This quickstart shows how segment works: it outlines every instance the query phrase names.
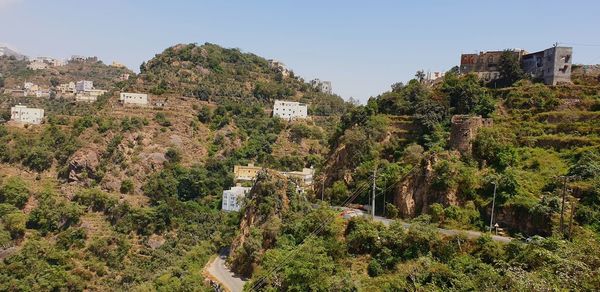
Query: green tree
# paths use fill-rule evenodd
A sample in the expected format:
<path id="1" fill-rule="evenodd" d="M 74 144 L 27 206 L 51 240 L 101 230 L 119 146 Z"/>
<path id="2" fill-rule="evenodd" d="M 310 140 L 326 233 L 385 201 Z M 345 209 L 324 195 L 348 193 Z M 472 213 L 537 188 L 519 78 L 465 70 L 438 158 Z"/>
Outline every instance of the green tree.
<path id="1" fill-rule="evenodd" d="M 18 177 L 10 177 L 0 188 L 0 203 L 8 203 L 13 205 L 19 208 L 23 208 L 30 197 L 30 193 L 28 188 L 24 181 Z"/>
<path id="2" fill-rule="evenodd" d="M 503 51 L 500 57 L 498 65 L 500 74 L 499 84 L 502 86 L 510 86 L 516 82 L 524 77 L 524 73 L 521 67 L 519 58 L 517 53 L 513 50 L 508 49 Z"/>

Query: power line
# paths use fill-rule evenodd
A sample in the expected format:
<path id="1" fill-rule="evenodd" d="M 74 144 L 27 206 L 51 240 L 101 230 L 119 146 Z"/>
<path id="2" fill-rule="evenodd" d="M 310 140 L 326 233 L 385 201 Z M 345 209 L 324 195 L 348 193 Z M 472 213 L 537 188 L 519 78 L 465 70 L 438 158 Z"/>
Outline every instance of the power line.
<path id="1" fill-rule="evenodd" d="M 310 234 L 304 237 L 304 238 L 298 247 L 292 250 L 283 260 L 280 264 L 270 270 L 253 285 L 250 290 L 256 290 L 262 286 L 264 281 L 273 274 L 283 267 L 291 257 L 296 255 L 300 250 L 303 246 L 308 238 L 317 234 L 325 227 L 325 225 L 331 222 L 327 221 L 321 224 Z M 352 202 L 361 192 L 368 188 L 369 182 L 365 181 L 360 187 L 356 189 L 354 193 L 344 201 L 342 207 L 344 207 L 348 204 Z"/>

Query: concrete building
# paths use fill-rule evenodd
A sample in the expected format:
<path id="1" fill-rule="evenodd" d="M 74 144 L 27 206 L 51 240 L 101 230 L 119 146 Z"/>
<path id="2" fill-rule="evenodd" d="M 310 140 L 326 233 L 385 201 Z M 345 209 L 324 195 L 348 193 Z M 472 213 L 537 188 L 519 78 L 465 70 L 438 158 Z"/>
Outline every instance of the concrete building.
<path id="1" fill-rule="evenodd" d="M 235 165 L 234 168 L 234 182 L 250 182 L 255 180 L 258 174 L 263 168 L 252 164 L 248 164 L 247 166 Z M 303 168 L 303 171 L 277 171 L 281 174 L 300 183 L 303 186 L 309 186 L 313 184 L 314 168 Z"/>
<path id="2" fill-rule="evenodd" d="M 48 64 L 44 62 L 37 59 L 36 59 L 32 61 L 27 65 L 28 70 L 29 69 L 34 70 L 41 70 L 46 69 L 50 66 Z"/>
<path id="3" fill-rule="evenodd" d="M 268 60 L 269 64 L 269 68 L 270 68 L 275 71 L 278 72 L 282 73 L 283 76 L 287 77 L 290 75 L 290 71 L 286 66 L 284 63 L 274 59 L 270 59 Z"/>
<path id="4" fill-rule="evenodd" d="M 43 120 L 44 116 L 44 109 L 34 108 L 29 108 L 23 105 L 17 105 L 11 108 L 11 120 L 19 123 L 26 124 L 41 124 Z"/>
<path id="5" fill-rule="evenodd" d="M 280 172 L 281 174 L 298 182 L 302 185 L 305 186 L 311 186 L 313 183 L 314 169 L 312 168 L 304 168 L 302 169 L 304 170 L 300 171 Z"/>
<path id="6" fill-rule="evenodd" d="M 75 87 L 75 83 L 73 82 L 68 82 L 70 83 L 65 83 L 59 84 L 56 88 L 57 92 L 64 94 L 74 93 L 76 92 Z"/>
<path id="7" fill-rule="evenodd" d="M 321 92 L 325 93 L 332 94 L 332 85 L 330 81 L 321 81 L 321 80 L 317 78 L 310 81 L 311 86 Z"/>
<path id="8" fill-rule="evenodd" d="M 477 54 L 461 54 L 460 73 L 476 73 L 480 79 L 486 82 L 489 82 L 500 78 L 499 63 L 503 51 L 488 51 L 484 52 L 480 52 Z M 515 49 L 511 52 L 521 61 L 521 57 L 527 53 L 526 51 L 519 49 Z"/>
<path id="9" fill-rule="evenodd" d="M 119 77 L 116 78 L 117 81 L 125 81 L 129 79 L 130 78 L 130 74 L 126 73 L 121 74 Z"/>
<path id="10" fill-rule="evenodd" d="M 248 192 L 249 192 L 251 188 L 247 187 L 236 186 L 231 188 L 223 191 L 222 206 L 222 211 L 239 211 L 241 207 L 243 200 Z"/>
<path id="11" fill-rule="evenodd" d="M 562 47 L 554 46 L 554 47 L 534 53 L 529 53 L 524 50 L 516 49 L 512 51 L 519 62 L 521 67 L 526 74 L 535 79 L 542 81 L 548 85 L 555 85 L 561 83 L 571 83 L 572 47 Z M 490 82 L 500 78 L 499 65 L 501 55 L 504 51 L 490 51 L 477 54 L 461 54 L 460 73 L 476 73 L 480 79 L 486 82 Z"/>
<path id="12" fill-rule="evenodd" d="M 524 72 L 534 79 L 540 80 L 549 85 L 556 85 L 560 83 L 571 83 L 572 55 L 572 47 L 560 47 L 556 46 L 545 50 L 529 54 L 523 56 L 521 62 Z"/>
<path id="13" fill-rule="evenodd" d="M 247 166 L 237 165 L 234 166 L 234 180 L 237 182 L 246 182 L 253 181 L 256 177 L 262 168 L 250 163 Z"/>
<path id="14" fill-rule="evenodd" d="M 307 105 L 302 103 L 297 102 L 287 101 L 275 100 L 273 110 L 273 116 L 288 120 L 297 119 L 302 119 L 307 118 Z"/>
<path id="15" fill-rule="evenodd" d="M 75 85 L 75 91 L 79 93 L 79 92 L 83 92 L 92 90 L 94 88 L 93 83 L 93 81 L 81 80 L 82 81 L 77 81 Z"/>
<path id="16" fill-rule="evenodd" d="M 86 91 L 77 93 L 75 97 L 76 101 L 81 102 L 93 102 L 97 101 L 97 98 L 107 92 L 106 90 L 94 89 Z"/>
<path id="17" fill-rule="evenodd" d="M 123 64 L 119 62 L 115 61 L 114 60 L 110 66 L 112 67 L 119 68 L 124 68 L 127 67 Z"/>
<path id="18" fill-rule="evenodd" d="M 493 125 L 493 120 L 490 118 L 483 118 L 480 116 L 458 115 L 454 115 L 451 119 L 451 129 L 449 145 L 451 149 L 456 150 L 463 154 L 470 154 L 472 150 L 472 141 L 476 136 L 479 129 L 483 127 L 489 127 Z"/>
<path id="19" fill-rule="evenodd" d="M 131 105 L 148 105 L 148 96 L 147 94 L 139 93 L 125 93 L 125 92 L 120 94 L 120 96 L 119 101 L 124 105 L 130 104 Z"/>

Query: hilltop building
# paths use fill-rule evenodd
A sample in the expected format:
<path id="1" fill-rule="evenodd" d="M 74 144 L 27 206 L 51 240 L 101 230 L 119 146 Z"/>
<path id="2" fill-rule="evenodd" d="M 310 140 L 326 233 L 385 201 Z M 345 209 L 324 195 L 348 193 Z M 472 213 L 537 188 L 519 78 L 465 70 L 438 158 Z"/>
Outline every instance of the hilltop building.
<path id="1" fill-rule="evenodd" d="M 282 73 L 283 76 L 287 77 L 290 75 L 290 71 L 286 66 L 284 63 L 274 59 L 268 59 L 269 67 L 270 68 L 275 71 L 278 72 Z"/>
<path id="2" fill-rule="evenodd" d="M 43 120 L 44 116 L 44 109 L 34 108 L 29 108 L 23 105 L 17 105 L 11 108 L 11 120 L 19 123 L 26 124 L 41 124 Z"/>
<path id="3" fill-rule="evenodd" d="M 321 80 L 317 78 L 310 81 L 311 86 L 321 92 L 325 93 L 332 94 L 332 85 L 330 81 L 321 81 Z"/>
<path id="4" fill-rule="evenodd" d="M 554 47 L 534 53 L 529 53 L 525 50 L 517 49 L 511 51 L 519 61 L 524 72 L 534 79 L 538 79 L 549 85 L 555 85 L 561 83 L 571 83 L 572 47 Z M 476 73 L 478 77 L 486 82 L 490 82 L 500 78 L 499 63 L 503 51 L 489 51 L 476 54 L 461 54 L 460 73 Z"/>
<path id="5" fill-rule="evenodd" d="M 561 83 L 571 83 L 572 51 L 572 47 L 560 47 L 556 46 L 548 49 L 523 56 L 521 62 L 524 72 L 534 79 L 542 80 L 545 84 L 554 85 Z"/>
<path id="6" fill-rule="evenodd" d="M 288 120 L 297 119 L 302 119 L 307 118 L 308 114 L 307 113 L 307 105 L 302 103 L 297 102 L 287 101 L 275 100 L 273 110 L 273 116 Z"/>
<path id="7" fill-rule="evenodd" d="M 128 93 L 124 92 L 120 94 L 120 96 L 119 101 L 124 105 L 148 105 L 148 96 L 147 94 L 139 93 Z"/>
<path id="8" fill-rule="evenodd" d="M 46 69 L 50 66 L 48 64 L 42 61 L 40 61 L 36 59 L 36 60 L 31 61 L 27 66 L 28 69 L 35 70 L 41 70 Z"/>
<path id="9" fill-rule="evenodd" d="M 241 207 L 241 204 L 246 195 L 250 190 L 252 188 L 248 187 L 235 186 L 230 188 L 229 190 L 223 190 L 222 206 L 222 210 L 227 211 L 239 211 Z"/>
<path id="10" fill-rule="evenodd" d="M 119 62 L 115 61 L 113 61 L 111 65 L 111 67 L 120 68 L 124 68 L 127 67 L 123 64 Z"/>

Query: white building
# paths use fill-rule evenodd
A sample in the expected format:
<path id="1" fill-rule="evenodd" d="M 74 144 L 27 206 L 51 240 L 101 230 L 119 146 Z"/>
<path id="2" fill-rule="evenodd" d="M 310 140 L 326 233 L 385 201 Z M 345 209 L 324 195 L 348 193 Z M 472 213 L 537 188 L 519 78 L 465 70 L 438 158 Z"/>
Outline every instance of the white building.
<path id="1" fill-rule="evenodd" d="M 43 121 L 44 115 L 44 109 L 34 108 L 29 108 L 23 105 L 17 105 L 11 108 L 11 120 L 19 123 L 28 124 L 39 124 Z"/>
<path id="2" fill-rule="evenodd" d="M 279 117 L 283 119 L 290 120 L 299 118 L 304 119 L 302 118 L 307 118 L 307 105 L 302 103 L 297 102 L 276 100 L 275 99 L 273 111 L 273 116 Z"/>
<path id="3" fill-rule="evenodd" d="M 246 194 L 250 191 L 250 187 L 235 186 L 230 188 L 229 190 L 224 190 L 223 193 L 222 206 L 222 210 L 227 211 L 239 211 L 241 207 L 241 204 Z"/>
<path id="4" fill-rule="evenodd" d="M 332 94 L 332 85 L 330 81 L 321 81 L 321 80 L 317 78 L 310 81 L 311 86 L 313 86 L 313 87 L 321 92 L 325 93 Z"/>
<path id="5" fill-rule="evenodd" d="M 139 93 L 121 93 L 120 96 L 119 101 L 125 105 L 127 104 L 138 105 L 147 105 L 148 103 L 148 96 L 147 94 Z"/>
<path id="6" fill-rule="evenodd" d="M 81 80 L 82 81 L 77 81 L 75 86 L 76 92 L 84 92 L 92 90 L 94 88 L 93 83 L 93 81 Z"/>

